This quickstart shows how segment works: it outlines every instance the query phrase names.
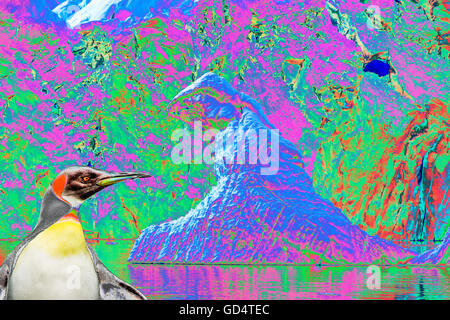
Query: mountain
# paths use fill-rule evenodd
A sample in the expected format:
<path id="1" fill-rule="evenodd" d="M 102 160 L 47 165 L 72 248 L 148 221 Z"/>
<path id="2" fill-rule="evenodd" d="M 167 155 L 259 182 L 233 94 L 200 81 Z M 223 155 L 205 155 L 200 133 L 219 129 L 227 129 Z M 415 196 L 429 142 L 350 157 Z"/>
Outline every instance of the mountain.
<path id="1" fill-rule="evenodd" d="M 212 73 L 207 73 L 175 97 L 171 105 L 176 115 L 186 115 L 192 112 L 201 116 L 203 125 L 209 126 L 220 118 L 229 122 L 215 137 L 216 144 L 222 140 L 223 150 L 216 150 L 214 169 L 218 183 L 197 206 L 181 218 L 158 225 L 152 225 L 143 230 L 133 247 L 128 260 L 135 262 L 225 263 L 297 263 L 301 264 L 380 263 L 395 263 L 407 260 L 417 254 L 377 237 L 369 235 L 351 223 L 345 215 L 329 201 L 324 199 L 315 192 L 310 178 L 303 168 L 302 156 L 296 146 L 282 137 L 278 136 L 257 102 L 245 94 L 239 94 L 222 78 Z M 260 157 L 256 163 L 252 163 L 249 152 L 255 145 L 255 140 L 235 138 L 249 132 L 257 132 L 256 143 L 260 155 L 266 153 L 265 161 Z M 247 153 L 243 164 L 219 159 L 228 157 L 237 159 L 243 145 Z M 263 140 L 264 132 L 270 139 Z"/>
<path id="2" fill-rule="evenodd" d="M 64 22 L 68 28 L 74 29 L 84 24 L 97 21 L 105 22 L 110 21 L 115 19 L 119 22 L 125 22 L 128 27 L 135 25 L 144 20 L 151 18 L 155 15 L 167 15 L 171 9 L 177 9 L 185 14 L 189 15 L 190 10 L 197 5 L 197 1 L 177 0 L 165 0 L 161 1 L 157 0 L 68 0 L 64 1 L 52 0 L 25 0 L 21 1 L 13 0 L 2 0 L 0 7 L 10 12 L 14 12 L 21 15 L 22 18 L 28 18 L 32 20 L 47 24 L 64 25 Z"/>
<path id="3" fill-rule="evenodd" d="M 197 1 L 177 0 L 165 0 L 161 1 L 157 0 L 92 0 L 88 1 L 84 0 L 67 0 L 52 9 L 61 19 L 65 20 L 69 28 L 73 29 L 83 24 L 95 21 L 108 21 L 117 18 L 128 22 L 130 26 L 150 18 L 157 14 L 167 15 L 170 10 L 176 8 L 186 14 L 197 4 Z"/>

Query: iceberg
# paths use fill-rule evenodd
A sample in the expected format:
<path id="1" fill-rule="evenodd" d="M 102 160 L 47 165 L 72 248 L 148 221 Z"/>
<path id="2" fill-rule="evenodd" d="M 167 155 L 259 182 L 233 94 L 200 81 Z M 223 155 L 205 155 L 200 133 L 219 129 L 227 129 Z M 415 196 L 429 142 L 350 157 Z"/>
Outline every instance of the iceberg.
<path id="1" fill-rule="evenodd" d="M 263 174 L 261 169 L 268 166 L 262 160 L 255 163 L 223 160 L 216 156 L 214 167 L 217 183 L 200 203 L 181 218 L 145 228 L 135 242 L 128 261 L 139 263 L 202 263 L 235 264 L 318 264 L 325 265 L 348 264 L 393 264 L 406 262 L 417 254 L 377 236 L 372 236 L 351 223 L 341 210 L 315 192 L 311 179 L 304 170 L 301 152 L 294 144 L 279 136 L 279 167 L 276 174 Z M 200 115 L 204 124 L 221 116 L 229 122 L 215 137 L 216 141 L 226 141 L 238 132 L 269 130 L 273 128 L 257 102 L 248 96 L 237 92 L 222 78 L 213 73 L 207 73 L 175 97 L 171 104 L 176 114 L 195 109 L 195 114 Z M 243 145 L 248 152 L 255 140 L 245 139 L 224 145 L 222 155 L 236 159 L 238 152 Z M 261 140 L 256 140 L 258 150 L 261 151 Z M 264 147 L 271 148 L 270 143 L 266 143 Z"/>
<path id="2" fill-rule="evenodd" d="M 425 264 L 438 265 L 450 265 L 450 229 L 448 229 L 443 241 L 437 246 L 433 249 L 426 251 L 414 258 L 409 261 L 410 264 L 416 264 L 421 265 Z"/>

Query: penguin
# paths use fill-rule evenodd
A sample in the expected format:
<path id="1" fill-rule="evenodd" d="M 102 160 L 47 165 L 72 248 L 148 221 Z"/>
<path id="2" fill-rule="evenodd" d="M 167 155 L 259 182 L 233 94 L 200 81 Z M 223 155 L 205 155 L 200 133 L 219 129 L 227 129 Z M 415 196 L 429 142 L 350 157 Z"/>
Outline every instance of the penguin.
<path id="1" fill-rule="evenodd" d="M 86 242 L 79 218 L 79 209 L 82 203 L 93 195 L 109 186 L 125 180 L 152 177 L 148 173 L 126 172 L 114 173 L 83 166 L 75 166 L 63 170 L 53 181 L 44 194 L 41 206 L 39 219 L 34 229 L 6 258 L 0 268 L 0 300 L 38 300 L 42 299 L 49 300 L 62 299 L 79 300 L 146 300 L 145 296 L 135 288 L 121 280 L 108 270 L 100 260 L 95 252 Z"/>

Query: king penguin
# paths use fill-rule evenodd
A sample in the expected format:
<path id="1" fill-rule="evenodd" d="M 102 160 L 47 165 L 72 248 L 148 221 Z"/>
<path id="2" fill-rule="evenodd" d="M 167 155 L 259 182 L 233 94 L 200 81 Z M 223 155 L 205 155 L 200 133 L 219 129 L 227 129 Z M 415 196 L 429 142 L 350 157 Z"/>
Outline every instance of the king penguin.
<path id="1" fill-rule="evenodd" d="M 86 243 L 84 234 L 78 217 L 80 205 L 88 198 L 107 187 L 114 184 L 125 180 L 150 177 L 150 174 L 126 172 L 113 173 L 88 167 L 77 166 L 65 169 L 54 180 L 45 192 L 41 206 L 39 219 L 33 231 L 8 255 L 0 268 L 0 299 L 23 300 L 31 299 L 36 300 L 42 299 L 51 300 L 57 299 L 86 300 L 102 299 L 107 300 L 127 300 L 131 299 L 140 300 L 146 300 L 145 296 L 132 286 L 121 280 L 108 270 L 100 260 L 94 250 Z"/>

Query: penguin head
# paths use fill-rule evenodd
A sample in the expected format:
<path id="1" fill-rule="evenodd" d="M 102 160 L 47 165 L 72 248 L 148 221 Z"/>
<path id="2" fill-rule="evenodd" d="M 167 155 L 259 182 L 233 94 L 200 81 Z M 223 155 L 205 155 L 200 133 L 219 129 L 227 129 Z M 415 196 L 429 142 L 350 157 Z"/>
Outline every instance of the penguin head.
<path id="1" fill-rule="evenodd" d="M 87 199 L 93 195 L 109 186 L 122 181 L 133 179 L 151 177 L 150 174 L 138 172 L 122 172 L 114 173 L 83 166 L 76 166 L 74 167 L 70 167 L 62 171 L 55 179 L 52 183 L 51 188 L 56 196 L 67 203 L 73 208 L 77 208 Z"/>
<path id="2" fill-rule="evenodd" d="M 70 213 L 72 209 L 78 209 L 81 204 L 87 199 L 93 195 L 109 186 L 122 181 L 133 179 L 151 177 L 148 173 L 134 172 L 121 172 L 115 173 L 82 166 L 70 167 L 64 170 L 57 176 L 44 194 L 38 221 L 33 231 L 27 238 L 31 239 L 64 216 Z"/>

